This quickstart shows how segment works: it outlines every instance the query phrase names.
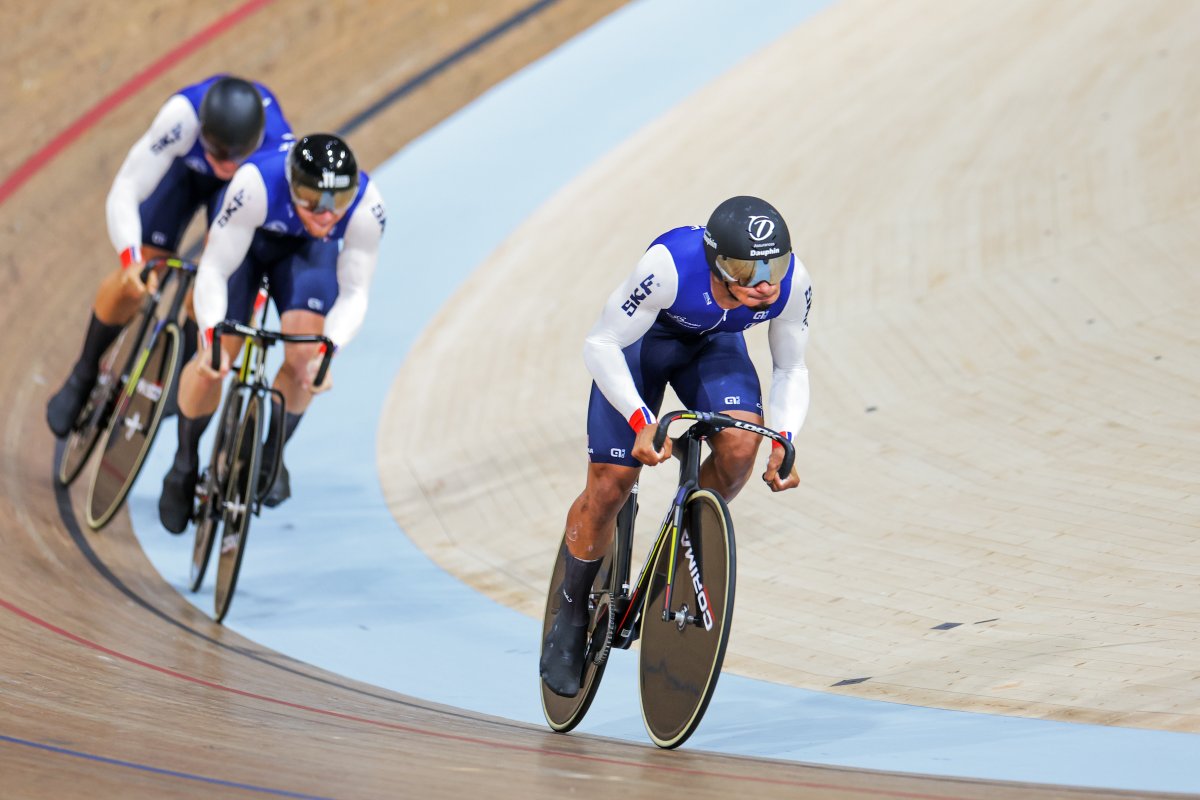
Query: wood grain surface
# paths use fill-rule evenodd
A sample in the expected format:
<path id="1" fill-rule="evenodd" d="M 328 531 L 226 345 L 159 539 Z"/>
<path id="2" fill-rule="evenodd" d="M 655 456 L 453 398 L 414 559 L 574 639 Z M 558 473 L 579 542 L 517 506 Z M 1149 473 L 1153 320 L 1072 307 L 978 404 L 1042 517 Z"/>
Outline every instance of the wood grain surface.
<path id="1" fill-rule="evenodd" d="M 887 19 L 891 5 L 850 2 L 746 65 L 767 77 L 790 67 L 798 44 L 809 50 L 803 94 L 826 115 L 782 124 L 769 133 L 798 155 L 743 186 L 782 198 L 824 296 L 812 366 L 819 393 L 805 440 L 805 489 L 779 504 L 738 503 L 739 522 L 774 530 L 750 537 L 743 585 L 786 589 L 789 625 L 742 613 L 732 666 L 752 674 L 767 669 L 766 652 L 788 637 L 779 657 L 803 684 L 869 666 L 900 694 L 944 700 L 936 664 L 946 652 L 917 647 L 905 623 L 1001 616 L 1004 623 L 965 628 L 1005 677 L 1016 653 L 1058 671 L 1075 661 L 1080 695 L 1061 704 L 1085 716 L 1098 705 L 1094 659 L 1068 654 L 1070 643 L 1091 647 L 1101 629 L 1122 645 L 1109 670 L 1124 677 L 1112 700 L 1141 714 L 1174 701 L 1179 728 L 1192 719 L 1182 683 L 1191 605 L 1170 587 L 1184 583 L 1199 562 L 1187 533 L 1197 461 L 1181 398 L 1196 381 L 1185 320 L 1196 286 L 1184 269 L 1196 246 L 1185 225 L 1194 170 L 1195 77 L 1180 61 L 1196 47 L 1176 18 L 1191 6 L 1152 3 L 1136 13 L 1137 38 L 1109 3 L 1071 5 L 1072 15 L 1014 3 L 1009 11 L 965 4 L 948 19 Z M 177 87 L 221 69 L 252 76 L 272 85 L 298 131 L 336 128 L 522 11 L 527 2 L 294 2 L 267 3 L 145 82 L 0 202 L 0 316 L 8 336 L 0 376 L 0 793 L 13 798 L 294 796 L 359 797 L 567 796 L 597 785 L 634 798 L 681 790 L 695 797 L 970 798 L 1124 796 L 1117 793 L 921 778 L 684 752 L 549 731 L 431 704 L 331 675 L 257 646 L 212 623 L 159 578 L 143 556 L 123 514 L 99 535 L 81 530 L 78 494 L 53 487 L 54 442 L 43 421 L 44 404 L 76 355 L 96 282 L 115 262 L 103 225 L 103 199 L 115 168 L 160 103 Z M 240 5 L 139 0 L 87 4 L 56 1 L 0 5 L 0 176 L 6 178 L 99 102 Z M 368 169 L 486 88 L 620 5 L 616 0 L 560 0 L 442 70 L 357 128 L 350 141 Z M 528 522 L 505 560 L 499 540 L 459 558 L 464 578 L 482 584 L 480 558 L 522 578 L 524 595 L 500 599 L 525 609 L 539 593 L 563 501 L 582 472 L 577 439 L 528 430 L 511 438 L 538 456 L 482 479 L 463 506 Z M 657 149 L 670 132 L 661 125 L 641 136 L 656 147 L 634 159 L 631 143 L 528 223 L 532 230 L 557 213 L 609 219 L 623 188 L 639 207 L 597 253 L 618 264 L 667 221 L 690 221 L 727 186 L 720 173 L 684 169 Z M 1002 43 L 966 51 L 1009 79 L 982 108 L 956 108 L 966 91 L 962 32 L 1037 31 L 1038 23 L 1106 37 L 1107 71 L 1066 48 L 1060 85 L 1026 78 Z M 545 386 L 561 421 L 578 422 L 585 385 L 570 340 L 614 276 L 583 264 L 577 294 L 543 324 L 568 332 L 538 355 L 565 364 Z M 1034 115 L 1009 97 L 1023 91 L 1042 110 L 1034 136 L 954 139 L 946 113 L 965 125 Z M 1002 313 L 1005 300 L 1054 275 L 1059 293 L 1038 300 L 1070 314 L 1035 315 L 1018 328 Z M 400 516 L 438 560 L 454 562 L 428 521 L 412 513 L 395 477 L 388 487 Z M 533 374 L 531 345 L 513 340 L 505 391 L 533 391 L 515 379 Z M 910 25 L 914 44 L 879 61 L 854 48 L 881 49 L 885 29 Z M 407 465 L 427 505 L 448 501 L 429 487 L 441 463 Z M 960 692 L 994 708 L 1004 705 L 977 686 L 965 663 Z M 1140 139 L 1124 143 L 1081 135 L 1107 123 Z M 667 178 L 661 195 L 626 191 L 658 170 Z M 917 78 L 910 110 L 896 95 L 900 73 Z M 796 561 L 792 572 L 767 571 L 771 547 Z M 1072 176 L 1053 202 L 1038 178 Z M 936 110 L 926 135 L 912 139 L 913 116 Z M 1048 668 L 1029 684 L 1042 693 L 1059 688 Z M 1119 302 L 1111 284 L 1155 288 Z M 1138 40 L 1139 70 L 1124 63 L 1126 38 Z M 1048 35 L 1025 50 L 1059 52 L 1059 39 Z M 1129 461 L 1088 461 L 1088 452 L 1106 448 Z M 446 336 L 472 335 L 454 318 L 443 320 Z M 992 299 L 975 313 L 950 314 L 983 295 Z M 475 389 L 456 383 L 452 400 L 469 404 Z M 496 259 L 532 245 L 519 234 Z M 1030 204 L 1054 214 L 1051 236 Z M 832 82 L 859 100 L 836 105 Z M 1005 420 L 1013 435 L 997 438 L 992 416 Z M 705 114 L 698 99 L 673 114 Z M 947 502 L 931 514 L 929 491 Z M 1077 93 L 1092 105 L 1070 111 Z M 733 77 L 710 90 L 733 92 Z"/>
<path id="2" fill-rule="evenodd" d="M 725 669 L 775 682 L 920 705 L 1182 731 L 1200 731 L 1197 578 L 1200 573 L 1200 428 L 1195 420 L 1200 387 L 1200 155 L 1200 5 L 1187 2 L 874 2 L 839 2 L 651 124 L 557 194 L 499 247 L 429 327 L 392 387 L 392 408 L 473 420 L 457 439 L 444 428 L 405 427 L 385 413 L 379 455 L 389 503 L 401 526 L 440 564 L 503 603 L 537 618 L 566 509 L 583 486 L 587 384 L 581 344 L 603 301 L 654 237 L 672 226 L 703 223 L 717 202 L 734 193 L 761 194 L 781 208 L 813 280 L 810 417 L 797 442 L 802 486 L 776 497 L 753 480 L 733 506 L 739 549 L 738 613 Z M 674 469 L 643 470 L 643 512 L 651 522 L 665 509 Z M 730 112 L 746 105 L 748 89 L 775 102 L 769 122 Z M 766 386 L 770 363 L 764 330 L 746 335 Z M 547 263 L 570 274 L 556 293 L 523 291 L 544 281 Z"/>

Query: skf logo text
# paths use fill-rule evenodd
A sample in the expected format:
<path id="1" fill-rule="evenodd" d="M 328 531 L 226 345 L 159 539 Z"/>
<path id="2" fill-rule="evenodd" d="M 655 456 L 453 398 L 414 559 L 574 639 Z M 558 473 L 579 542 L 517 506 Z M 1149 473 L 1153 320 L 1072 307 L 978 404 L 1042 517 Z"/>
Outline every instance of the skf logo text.
<path id="1" fill-rule="evenodd" d="M 628 300 L 622 304 L 622 308 L 629 317 L 632 317 L 642 302 L 652 293 L 651 286 L 654 282 L 655 276 L 652 274 L 645 278 L 631 294 Z"/>

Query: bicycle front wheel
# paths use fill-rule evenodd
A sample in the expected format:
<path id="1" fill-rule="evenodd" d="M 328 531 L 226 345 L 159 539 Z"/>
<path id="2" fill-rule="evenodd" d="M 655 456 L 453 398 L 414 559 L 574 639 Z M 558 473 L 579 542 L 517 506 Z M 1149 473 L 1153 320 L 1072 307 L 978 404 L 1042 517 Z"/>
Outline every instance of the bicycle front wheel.
<path id="1" fill-rule="evenodd" d="M 85 511 L 86 522 L 92 529 L 99 529 L 108 523 L 123 503 L 139 473 L 159 427 L 166 401 L 176 374 L 180 350 L 180 330 L 172 323 L 166 325 L 142 352 L 141 361 L 135 364 L 123 390 L 120 394 L 102 440 L 100 460 L 91 480 Z"/>
<path id="2" fill-rule="evenodd" d="M 735 549 L 732 522 L 724 499 L 710 490 L 694 491 L 685 502 L 679 545 L 673 555 L 669 546 L 662 547 L 655 561 L 642 619 L 639 682 L 643 719 L 650 738 L 660 747 L 673 748 L 682 744 L 696 729 L 713 694 L 720 672 L 731 628 L 735 585 Z M 674 575 L 669 607 L 665 606 L 669 574 Z"/>
<path id="3" fill-rule="evenodd" d="M 231 446 L 235 437 L 243 405 L 243 393 L 238 384 L 232 383 L 223 405 L 220 420 L 216 431 L 209 465 L 203 476 L 203 487 L 194 537 L 193 553 L 189 574 L 189 587 L 192 592 L 198 591 L 203 582 L 215 537 L 223 515 L 225 487 L 231 468 Z"/>
<path id="4" fill-rule="evenodd" d="M 215 592 L 215 618 L 217 622 L 223 621 L 230 607 L 244 554 L 250 521 L 256 501 L 263 428 L 262 402 L 260 396 L 252 396 L 247 403 L 233 446 L 231 467 L 223 500 L 223 529 L 220 537 Z"/>

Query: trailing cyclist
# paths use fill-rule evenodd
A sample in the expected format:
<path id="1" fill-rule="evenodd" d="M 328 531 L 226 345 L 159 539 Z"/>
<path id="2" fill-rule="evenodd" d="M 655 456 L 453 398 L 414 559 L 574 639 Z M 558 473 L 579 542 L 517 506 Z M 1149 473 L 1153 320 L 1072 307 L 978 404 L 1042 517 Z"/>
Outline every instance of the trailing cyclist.
<path id="1" fill-rule="evenodd" d="M 117 173 L 106 200 L 108 235 L 122 263 L 102 280 L 96 295 L 82 351 L 64 384 L 47 405 L 47 424 L 58 438 L 68 435 L 96 380 L 101 357 L 137 311 L 147 290 L 139 275 L 150 258 L 173 255 L 197 208 L 205 205 L 209 223 L 215 215 L 217 197 L 242 162 L 257 150 L 272 151 L 292 139 L 291 129 L 274 95 L 265 86 L 236 77 L 218 75 L 181 89 L 165 102 L 144 134 L 134 143 Z M 188 323 L 184 338 L 186 350 L 194 340 L 194 323 Z"/>
<path id="2" fill-rule="evenodd" d="M 384 201 L 375 183 L 358 166 L 351 149 L 337 136 L 316 133 L 302 138 L 286 151 L 259 152 L 238 169 L 226 189 L 210 229 L 195 281 L 194 308 L 200 331 L 196 356 L 183 368 L 179 390 L 178 447 L 172 468 L 164 478 L 159 508 L 161 522 L 172 533 L 182 533 L 192 514 L 199 469 L 199 441 L 219 403 L 221 381 L 241 343 L 235 335 L 221 337 L 221 370 L 211 368 L 212 327 L 223 320 L 247 322 L 263 275 L 280 316 L 281 331 L 286 334 L 325 334 L 338 348 L 351 340 L 361 327 L 367 309 L 369 288 L 386 219 Z M 274 384 L 287 402 L 281 442 L 270 437 L 264 446 L 262 464 L 269 466 L 296 429 L 313 395 L 331 387 L 331 377 L 313 385 L 322 358 L 317 345 L 289 343 Z M 283 465 L 263 504 L 274 507 L 290 496 L 289 475 Z"/>
<path id="3" fill-rule="evenodd" d="M 671 457 L 670 439 L 660 451 L 653 447 L 657 413 L 669 383 L 687 408 L 714 412 L 763 425 L 762 391 L 742 331 L 768 321 L 773 370 L 769 409 L 773 426 L 790 439 L 802 426 L 809 404 L 809 380 L 805 360 L 812 289 L 807 270 L 793 255 L 788 227 L 776 208 L 757 197 L 737 196 L 720 203 L 705 226 L 680 227 L 664 233 L 651 244 L 627 280 L 612 293 L 585 342 L 584 361 L 594 380 L 588 409 L 588 470 L 586 486 L 569 510 L 565 533 L 568 548 L 560 608 L 542 648 L 539 673 L 554 693 L 571 698 L 579 692 L 587 638 L 588 592 L 610 544 L 616 516 L 631 491 L 642 464 L 654 466 Z M 760 437 L 728 428 L 710 439 L 712 451 L 700 468 L 700 484 L 732 501 L 750 476 Z M 774 446 L 762 478 L 776 493 L 798 486 L 798 474 L 779 475 L 783 448 Z"/>

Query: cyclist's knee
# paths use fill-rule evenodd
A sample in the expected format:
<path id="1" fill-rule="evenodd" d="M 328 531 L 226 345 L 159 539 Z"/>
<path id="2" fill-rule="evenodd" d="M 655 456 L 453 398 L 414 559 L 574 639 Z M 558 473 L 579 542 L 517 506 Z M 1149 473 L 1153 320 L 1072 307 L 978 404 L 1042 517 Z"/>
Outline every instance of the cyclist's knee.
<path id="1" fill-rule="evenodd" d="M 588 479 L 585 494 L 589 502 L 605 515 L 616 513 L 627 498 L 638 475 L 638 469 L 618 465 L 593 463 L 589 465 Z"/>
<path id="2" fill-rule="evenodd" d="M 721 432 L 719 439 L 714 439 L 712 448 L 714 461 L 721 472 L 731 479 L 743 476 L 752 470 L 760 441 L 760 436 L 743 431 L 728 429 Z"/>

